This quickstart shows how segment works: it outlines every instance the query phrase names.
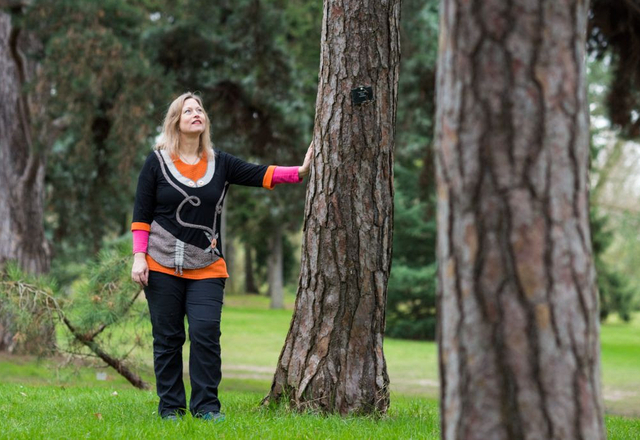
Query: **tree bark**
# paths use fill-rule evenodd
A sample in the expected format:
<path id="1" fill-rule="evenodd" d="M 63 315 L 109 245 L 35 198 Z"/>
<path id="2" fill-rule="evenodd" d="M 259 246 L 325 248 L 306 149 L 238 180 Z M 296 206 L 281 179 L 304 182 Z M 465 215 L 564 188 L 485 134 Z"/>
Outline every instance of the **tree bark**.
<path id="1" fill-rule="evenodd" d="M 38 110 L 38 89 L 33 89 L 28 96 L 24 88 L 36 77 L 37 64 L 30 55 L 41 47 L 39 42 L 32 34 L 16 26 L 8 9 L 0 9 L 0 225 L 0 271 L 8 260 L 15 260 L 24 271 L 34 274 L 41 274 L 49 271 L 50 255 L 48 244 L 44 234 L 44 199 L 45 151 L 38 143 L 39 136 L 32 127 L 32 120 Z M 53 346 L 54 328 L 45 323 L 37 338 L 18 343 L 12 336 L 12 317 L 2 312 L 0 304 L 0 351 L 7 350 L 14 352 L 44 352 L 43 348 Z M 18 1 L 10 5 L 14 14 L 20 14 L 22 6 Z"/>
<path id="2" fill-rule="evenodd" d="M 233 274 L 235 273 L 236 263 L 236 245 L 233 239 L 224 235 L 220 236 L 228 238 L 223 241 L 223 253 L 228 273 Z M 225 290 L 228 292 L 236 293 L 236 285 L 235 278 L 232 276 L 226 279 Z M 227 221 L 226 208 L 223 208 L 223 221 L 221 227 L 222 229 L 223 227 L 226 235 L 226 225 Z"/>
<path id="3" fill-rule="evenodd" d="M 32 129 L 31 121 L 36 103 L 36 96 L 28 97 L 24 89 L 27 83 L 34 79 L 37 65 L 28 55 L 39 48 L 39 44 L 35 37 L 19 27 L 15 27 L 10 14 L 4 10 L 0 9 L 0 106 L 0 267 L 8 260 L 16 260 L 25 271 L 37 274 L 47 272 L 49 268 L 49 249 L 44 234 L 44 193 L 45 153 L 43 148 L 39 148 Z"/>
<path id="4" fill-rule="evenodd" d="M 283 238 L 282 231 L 282 225 L 276 224 L 273 228 L 273 232 L 270 241 L 271 254 L 268 261 L 270 306 L 271 309 L 284 309 L 283 271 L 283 249 L 282 242 Z"/>
<path id="5" fill-rule="evenodd" d="M 584 64 L 588 2 L 579 0 L 536 1 L 524 0 L 443 0 L 441 4 L 441 31 L 438 75 L 436 143 L 438 200 L 439 344 L 442 436 L 446 439 L 598 439 L 605 438 L 600 378 L 598 305 L 589 229 L 587 168 L 589 155 L 589 137 Z"/>
<path id="6" fill-rule="evenodd" d="M 399 0 L 324 0 L 324 11 L 320 70 L 314 136 L 315 151 L 306 199 L 300 278 L 294 314 L 266 403 L 285 399 L 296 409 L 309 409 L 341 414 L 384 413 L 389 405 L 389 383 L 383 349 L 387 284 L 390 269 L 393 219 L 393 160 L 399 55 Z M 351 89 L 371 85 L 375 101 L 355 106 L 351 100 Z"/>
<path id="7" fill-rule="evenodd" d="M 245 263 L 244 267 L 245 273 L 245 292 L 248 294 L 259 294 L 259 290 L 256 285 L 254 273 L 253 262 L 252 250 L 251 246 L 246 242 L 244 248 Z"/>

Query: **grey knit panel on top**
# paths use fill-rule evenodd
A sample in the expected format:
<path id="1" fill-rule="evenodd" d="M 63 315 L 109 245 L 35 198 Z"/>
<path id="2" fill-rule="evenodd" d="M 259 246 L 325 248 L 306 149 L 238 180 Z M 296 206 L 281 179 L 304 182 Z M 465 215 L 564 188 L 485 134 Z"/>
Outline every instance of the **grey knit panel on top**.
<path id="1" fill-rule="evenodd" d="M 157 223 L 154 220 L 151 225 L 149 239 L 148 254 L 157 262 L 165 267 L 176 269 L 176 273 L 180 273 L 182 269 L 199 269 L 211 265 L 221 257 L 213 252 L 205 252 L 208 251 L 179 240 Z M 182 267 L 175 265 L 178 264 L 182 263 Z"/>

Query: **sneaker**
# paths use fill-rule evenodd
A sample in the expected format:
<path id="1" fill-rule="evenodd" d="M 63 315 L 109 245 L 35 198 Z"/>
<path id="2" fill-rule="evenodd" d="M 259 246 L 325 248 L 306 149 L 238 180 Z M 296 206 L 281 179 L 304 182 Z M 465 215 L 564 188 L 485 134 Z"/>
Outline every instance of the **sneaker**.
<path id="1" fill-rule="evenodd" d="M 211 421 L 215 423 L 221 422 L 225 420 L 225 414 L 220 412 L 208 412 L 199 417 L 203 420 L 207 421 Z"/>
<path id="2" fill-rule="evenodd" d="M 175 421 L 180 421 L 182 417 L 182 414 L 172 413 L 169 414 L 161 416 L 162 420 L 177 422 Z"/>

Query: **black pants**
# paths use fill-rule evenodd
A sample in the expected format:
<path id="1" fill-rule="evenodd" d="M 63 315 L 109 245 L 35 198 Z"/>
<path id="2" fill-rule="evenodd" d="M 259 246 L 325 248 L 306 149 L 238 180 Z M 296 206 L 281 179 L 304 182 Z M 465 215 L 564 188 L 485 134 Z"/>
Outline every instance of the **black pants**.
<path id="1" fill-rule="evenodd" d="M 198 280 L 189 280 L 158 272 L 150 271 L 148 286 L 144 289 L 150 312 L 153 335 L 154 369 L 157 386 L 157 393 L 160 399 L 158 412 L 161 417 L 176 413 L 181 414 L 186 411 L 186 400 L 183 379 L 182 347 L 185 341 L 184 317 L 187 316 L 189 327 L 189 338 L 191 342 L 189 362 L 189 371 L 192 389 L 189 409 L 193 415 L 220 411 L 220 402 L 218 398 L 218 387 L 221 379 L 220 336 L 220 325 L 225 279 L 217 278 Z"/>

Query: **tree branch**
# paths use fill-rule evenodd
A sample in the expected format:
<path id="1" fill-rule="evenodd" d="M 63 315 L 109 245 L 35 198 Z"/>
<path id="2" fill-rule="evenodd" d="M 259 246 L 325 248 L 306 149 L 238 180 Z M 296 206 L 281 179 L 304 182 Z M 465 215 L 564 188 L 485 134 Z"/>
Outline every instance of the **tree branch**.
<path id="1" fill-rule="evenodd" d="M 94 332 L 90 333 L 86 333 L 84 336 L 87 340 L 92 341 L 110 325 L 118 321 L 120 319 L 117 319 L 108 324 L 104 323 L 97 328 Z M 138 290 L 133 297 L 127 304 L 123 310 L 121 315 L 125 315 L 131 308 L 139 296 L 142 290 Z"/>
<path id="2" fill-rule="evenodd" d="M 131 384 L 137 388 L 146 390 L 150 389 L 149 384 L 145 382 L 142 378 L 126 367 L 122 361 L 111 356 L 99 347 L 99 346 L 95 341 L 86 339 L 84 335 L 77 330 L 59 308 L 57 309 L 63 322 L 78 341 L 85 345 L 102 360 L 117 371 L 121 375 L 127 379 Z"/>
<path id="3" fill-rule="evenodd" d="M 81 332 L 70 322 L 56 298 L 45 291 L 20 282 L 21 286 L 26 286 L 35 296 L 42 295 L 45 299 L 45 307 L 50 310 L 54 310 L 60 319 L 65 325 L 77 341 L 89 348 L 94 354 L 115 370 L 137 388 L 146 390 L 150 388 L 149 384 L 145 382 L 142 378 L 127 367 L 122 360 L 116 358 L 110 355 L 105 351 L 92 339 L 103 330 L 106 325 L 102 326 L 99 330 L 88 335 Z M 126 310 L 129 310 L 133 302 L 140 292 L 139 290 L 131 303 Z M 10 282 L 2 284 L 12 284 Z"/>

